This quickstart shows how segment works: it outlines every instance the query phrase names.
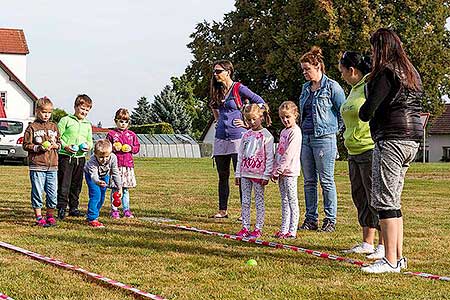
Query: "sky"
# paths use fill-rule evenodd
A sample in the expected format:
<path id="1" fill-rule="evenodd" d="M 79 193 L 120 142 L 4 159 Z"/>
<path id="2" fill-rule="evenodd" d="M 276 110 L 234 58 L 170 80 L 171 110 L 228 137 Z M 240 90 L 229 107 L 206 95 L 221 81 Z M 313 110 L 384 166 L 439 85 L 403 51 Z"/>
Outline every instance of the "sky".
<path id="1" fill-rule="evenodd" d="M 1 14 L 0 28 L 16 28 L 24 30 L 30 52 L 27 56 L 27 85 L 37 97 L 48 96 L 57 107 L 72 113 L 76 94 L 87 93 L 95 102 L 88 118 L 94 125 L 101 121 L 104 127 L 113 126 L 114 112 L 123 106 L 131 111 L 137 106 L 137 100 L 144 95 L 150 102 L 160 93 L 165 85 L 170 84 L 170 77 L 182 75 L 193 57 L 186 45 L 192 40 L 188 36 L 195 31 L 196 24 L 206 21 L 221 21 L 224 15 L 234 9 L 234 0 L 130 0 L 126 1 L 86 0 L 69 1 L 51 0 L 16 1 L 0 0 Z M 450 17 L 447 21 L 447 28 L 450 28 Z"/>
<path id="2" fill-rule="evenodd" d="M 27 85 L 37 97 L 47 96 L 53 101 L 55 107 L 64 109 L 69 113 L 73 112 L 73 103 L 77 94 L 86 93 L 93 99 L 94 105 L 87 118 L 95 125 L 100 121 L 104 127 L 112 126 L 115 111 L 123 106 L 131 111 L 137 106 L 137 100 L 144 95 L 151 102 L 170 81 L 171 76 L 181 76 L 193 57 L 186 45 L 192 40 L 188 36 L 195 31 L 196 24 L 206 21 L 222 21 L 224 14 L 234 10 L 234 0 L 162 0 L 131 0 L 125 1 L 85 0 L 69 1 L 47 0 L 20 1 L 0 0 L 0 5 L 2 13 L 0 27 L 23 29 L 30 52 L 27 56 Z"/>

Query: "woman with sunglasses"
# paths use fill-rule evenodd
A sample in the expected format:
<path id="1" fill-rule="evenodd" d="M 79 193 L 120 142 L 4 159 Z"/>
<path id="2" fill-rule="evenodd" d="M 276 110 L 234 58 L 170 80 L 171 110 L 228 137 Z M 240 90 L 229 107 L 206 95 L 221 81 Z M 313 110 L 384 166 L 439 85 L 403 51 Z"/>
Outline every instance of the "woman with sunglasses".
<path id="1" fill-rule="evenodd" d="M 372 156 L 374 143 L 371 137 L 369 123 L 361 121 L 358 115 L 360 107 L 364 104 L 366 100 L 364 92 L 364 86 L 371 69 L 371 62 L 370 57 L 351 51 L 346 51 L 343 55 L 339 62 L 339 69 L 343 78 L 352 88 L 346 100 L 342 105 L 340 110 L 345 125 L 344 140 L 344 144 L 348 151 L 348 158 L 349 176 L 351 185 L 352 199 L 357 209 L 358 221 L 362 229 L 362 243 L 344 251 L 346 253 L 368 254 L 367 258 L 372 259 L 381 259 L 384 255 L 384 246 L 380 235 L 378 247 L 374 249 L 375 232 L 379 229 L 378 214 L 370 205 L 370 200 L 372 180 Z"/>
<path id="2" fill-rule="evenodd" d="M 215 138 L 213 150 L 213 154 L 217 169 L 219 180 L 218 186 L 219 202 L 219 212 L 211 217 L 216 218 L 228 218 L 229 179 L 230 175 L 230 163 L 233 162 L 233 168 L 236 169 L 238 151 L 242 135 L 246 130 L 246 125 L 243 120 L 241 110 L 244 99 L 250 103 L 265 103 L 261 97 L 242 84 L 233 81 L 234 68 L 231 62 L 227 60 L 220 60 L 213 63 L 213 72 L 210 84 L 210 100 L 209 104 L 212 110 L 216 126 Z M 240 199 L 241 197 L 241 188 L 239 187 Z"/>
<path id="3" fill-rule="evenodd" d="M 133 154 L 137 154 L 140 149 L 140 143 L 135 133 L 128 129 L 130 122 L 130 116 L 128 110 L 124 108 L 120 108 L 116 112 L 114 120 L 117 127 L 114 129 L 109 131 L 106 138 L 111 142 L 113 153 L 117 156 L 117 160 L 122 184 L 123 184 L 121 201 L 124 218 L 134 218 L 130 208 L 130 203 L 129 188 L 133 188 L 136 187 L 136 180 L 134 170 Z M 113 193 L 111 193 L 111 209 L 110 216 L 114 219 L 120 219 L 120 214 L 118 208 L 113 203 Z"/>
<path id="4" fill-rule="evenodd" d="M 323 193 L 323 198 L 325 217 L 322 224 L 321 230 L 325 232 L 331 232 L 335 230 L 337 207 L 337 196 L 334 178 L 334 170 L 337 148 L 336 134 L 342 123 L 340 115 L 340 108 L 345 99 L 344 91 L 338 83 L 325 75 L 325 68 L 321 48 L 312 46 L 312 49 L 301 57 L 300 61 L 304 76 L 307 81 L 303 86 L 300 98 L 300 112 L 302 136 L 301 156 L 301 163 L 304 180 L 304 190 L 306 207 L 305 220 L 299 229 L 306 230 L 318 230 L 318 189 L 317 184 L 319 178 Z"/>
<path id="5" fill-rule="evenodd" d="M 410 164 L 414 159 L 423 136 L 423 130 L 420 117 L 423 90 L 420 76 L 408 58 L 396 33 L 389 29 L 380 28 L 371 36 L 370 41 L 372 49 L 373 66 L 372 71 L 368 79 L 366 101 L 360 109 L 359 116 L 362 121 L 370 121 L 371 135 L 375 143 L 372 167 L 372 183 L 371 206 L 377 210 L 379 216 L 381 231 L 385 245 L 385 257 L 371 265 L 361 268 L 365 272 L 374 273 L 397 272 L 407 267 L 406 260 L 403 256 L 403 222 L 401 208 L 401 193 L 403 189 L 405 175 Z"/>

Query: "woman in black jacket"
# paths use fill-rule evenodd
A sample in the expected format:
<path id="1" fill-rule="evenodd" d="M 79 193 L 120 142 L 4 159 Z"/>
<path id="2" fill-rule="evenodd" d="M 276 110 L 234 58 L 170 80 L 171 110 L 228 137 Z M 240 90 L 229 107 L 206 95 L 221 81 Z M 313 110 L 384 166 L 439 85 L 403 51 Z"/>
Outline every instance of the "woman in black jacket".
<path id="1" fill-rule="evenodd" d="M 423 91 L 420 76 L 409 60 L 403 48 L 399 37 L 391 30 L 382 28 L 376 31 L 371 37 L 370 42 L 372 47 L 373 69 L 366 87 L 367 100 L 360 110 L 359 116 L 362 121 L 370 121 L 371 134 L 376 146 L 373 153 L 371 206 L 378 211 L 382 235 L 385 242 L 385 257 L 373 264 L 362 268 L 363 271 L 371 273 L 400 272 L 400 269 L 407 267 L 406 260 L 402 253 L 403 243 L 403 223 L 400 200 L 405 175 L 410 164 L 414 159 L 423 136 L 423 128 L 420 120 L 421 102 Z"/>

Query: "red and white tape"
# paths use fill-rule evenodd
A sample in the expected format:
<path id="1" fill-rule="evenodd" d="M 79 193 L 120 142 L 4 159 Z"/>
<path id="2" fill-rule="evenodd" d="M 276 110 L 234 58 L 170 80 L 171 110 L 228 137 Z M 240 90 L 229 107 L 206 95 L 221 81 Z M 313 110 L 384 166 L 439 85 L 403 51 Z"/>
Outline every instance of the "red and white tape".
<path id="1" fill-rule="evenodd" d="M 203 234 L 217 236 L 229 239 L 271 247 L 278 249 L 285 249 L 300 252 L 306 253 L 318 257 L 335 261 L 346 262 L 361 267 L 367 265 L 365 262 L 343 257 L 330 254 L 323 252 L 301 248 L 301 247 L 272 242 L 265 241 L 253 238 L 245 238 L 234 235 L 200 229 L 193 227 L 185 225 L 163 223 L 161 222 L 153 222 L 159 225 L 171 227 L 189 231 L 201 233 Z M 441 276 L 420 272 L 404 272 L 401 274 L 416 276 L 429 279 L 445 281 L 450 281 L 450 277 Z M 146 220 L 151 220 L 151 218 L 146 218 Z"/>
<path id="2" fill-rule="evenodd" d="M 42 261 L 62 268 L 71 270 L 80 273 L 84 274 L 93 279 L 101 281 L 110 285 L 116 287 L 126 290 L 133 293 L 133 294 L 141 296 L 145 298 L 153 299 L 158 300 L 167 300 L 159 295 L 155 295 L 138 289 L 95 273 L 90 272 L 79 267 L 64 263 L 64 262 L 32 252 L 22 248 L 0 241 L 0 247 L 1 247 L 21 253 L 40 261 Z M 12 299 L 10 298 L 3 298 L 6 299 Z"/>
<path id="3" fill-rule="evenodd" d="M 0 299 L 9 300 L 14 300 L 14 299 L 4 294 L 0 293 Z"/>

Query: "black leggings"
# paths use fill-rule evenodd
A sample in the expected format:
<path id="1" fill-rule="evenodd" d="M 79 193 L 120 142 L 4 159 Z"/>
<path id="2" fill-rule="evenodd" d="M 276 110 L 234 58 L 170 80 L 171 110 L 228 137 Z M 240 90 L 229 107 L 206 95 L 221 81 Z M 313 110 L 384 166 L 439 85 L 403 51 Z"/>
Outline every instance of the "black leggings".
<path id="1" fill-rule="evenodd" d="M 214 157 L 217 168 L 219 179 L 218 187 L 219 199 L 219 210 L 227 210 L 229 194 L 230 186 L 229 188 L 230 166 L 230 162 L 232 161 L 234 170 L 236 169 L 237 161 L 237 153 L 232 154 L 224 155 L 218 155 Z M 242 199 L 241 192 L 241 188 L 239 185 L 239 191 L 240 199 Z"/>

